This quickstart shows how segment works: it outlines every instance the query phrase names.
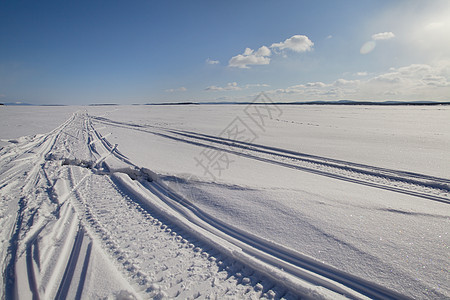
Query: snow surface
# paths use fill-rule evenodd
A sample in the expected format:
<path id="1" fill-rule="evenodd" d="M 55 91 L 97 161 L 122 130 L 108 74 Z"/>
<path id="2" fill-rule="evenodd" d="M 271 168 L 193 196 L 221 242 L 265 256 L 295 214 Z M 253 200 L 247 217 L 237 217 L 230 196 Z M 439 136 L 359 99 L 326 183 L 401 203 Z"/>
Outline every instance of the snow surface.
<path id="1" fill-rule="evenodd" d="M 49 132 L 68 119 L 75 111 L 80 109 L 76 107 L 60 106 L 30 106 L 26 107 L 18 106 L 4 106 L 0 106 L 0 147 L 7 145 L 8 140 L 13 140 L 20 137 L 38 134 L 43 134 Z"/>
<path id="2" fill-rule="evenodd" d="M 13 111 L 1 109 L 0 191 L 1 253 L 3 294 L 7 296 L 53 298 L 57 297 L 116 298 L 337 298 L 340 294 L 350 298 L 449 298 L 450 162 L 450 108 L 446 106 L 421 107 L 317 106 L 288 106 L 193 105 L 181 106 L 47 107 L 14 107 Z"/>

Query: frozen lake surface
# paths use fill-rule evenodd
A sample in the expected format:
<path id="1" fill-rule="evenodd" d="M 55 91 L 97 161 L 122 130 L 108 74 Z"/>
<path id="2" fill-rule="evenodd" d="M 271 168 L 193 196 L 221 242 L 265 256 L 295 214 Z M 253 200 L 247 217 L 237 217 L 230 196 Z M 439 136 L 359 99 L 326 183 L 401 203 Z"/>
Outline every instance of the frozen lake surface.
<path id="1" fill-rule="evenodd" d="M 130 296 L 138 298 L 294 298 L 298 297 L 335 298 L 340 295 L 352 298 L 403 297 L 436 299 L 450 297 L 449 271 L 450 219 L 450 106 L 344 106 L 322 105 L 301 106 L 233 105 L 171 105 L 165 106 L 22 107 L 0 107 L 0 220 L 1 232 L 2 286 L 7 297 L 15 294 L 24 299 L 34 295 L 42 298 Z"/>

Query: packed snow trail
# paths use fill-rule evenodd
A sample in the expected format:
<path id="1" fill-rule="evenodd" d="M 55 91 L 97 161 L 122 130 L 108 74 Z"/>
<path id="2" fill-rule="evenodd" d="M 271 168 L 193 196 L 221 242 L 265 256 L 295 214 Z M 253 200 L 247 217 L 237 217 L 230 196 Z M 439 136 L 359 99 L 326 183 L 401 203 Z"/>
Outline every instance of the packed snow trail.
<path id="1" fill-rule="evenodd" d="M 96 175 L 87 170 L 74 168 L 69 175 L 75 184 L 87 175 L 84 186 L 78 189 L 77 198 L 79 208 L 84 210 L 85 221 L 100 237 L 103 247 L 113 257 L 130 280 L 135 282 L 149 297 L 164 297 L 195 298 L 202 296 L 228 297 L 243 295 L 251 296 L 257 294 L 251 285 L 238 285 L 239 269 L 242 273 L 242 266 L 237 266 L 235 262 L 229 261 L 218 252 L 185 233 L 162 216 L 150 213 L 134 202 L 132 198 L 119 189 L 113 179 L 108 176 Z M 247 271 L 256 284 L 263 280 L 252 271 Z M 95 202 L 85 201 L 94 198 Z"/>
<path id="2" fill-rule="evenodd" d="M 48 172 L 41 167 L 45 164 L 46 156 L 50 153 L 63 129 L 67 127 L 74 119 L 73 117 L 47 135 L 40 135 L 28 138 L 22 143 L 3 148 L 0 153 L 1 157 L 0 163 L 1 211 L 0 226 L 2 226 L 2 240 L 1 255 L 4 292 L 4 296 L 11 298 L 15 295 L 14 287 L 18 280 L 16 264 L 29 266 L 22 270 L 26 272 L 21 276 L 22 281 L 28 277 L 31 294 L 37 293 L 36 280 L 33 265 L 28 265 L 33 261 L 31 256 L 39 251 L 35 239 L 52 217 L 59 215 L 59 208 L 53 196 L 48 190 L 51 189 Z M 9 245 L 5 244 L 9 241 Z"/>
<path id="3" fill-rule="evenodd" d="M 409 172 L 376 167 L 323 157 L 272 147 L 215 136 L 157 126 L 130 124 L 110 120 L 104 117 L 91 117 L 97 121 L 105 124 L 143 132 L 178 141 L 233 154 L 286 167 L 341 180 L 397 192 L 445 203 L 450 203 L 450 179 Z"/>
<path id="4" fill-rule="evenodd" d="M 294 282 L 298 279 L 306 280 L 315 285 L 323 286 L 338 293 L 357 298 L 365 295 L 375 298 L 400 298 L 404 296 L 383 287 L 348 274 L 304 256 L 292 250 L 241 231 L 210 216 L 176 193 L 166 185 L 155 178 L 150 182 L 146 181 L 142 184 L 137 185 L 123 178 L 119 178 L 120 182 L 129 189 L 130 193 L 136 195 L 139 202 L 144 205 L 149 204 L 156 210 L 155 203 L 161 201 L 159 210 L 172 215 L 171 220 L 178 220 L 178 226 L 184 226 L 190 230 L 199 226 L 196 236 L 217 245 L 221 243 L 228 242 L 242 250 L 244 254 L 237 254 L 235 250 L 229 250 L 222 248 L 222 252 L 228 252 L 230 256 L 238 256 L 242 263 L 252 264 L 254 268 L 269 276 L 278 269 L 282 269 L 284 273 L 294 275 L 295 279 L 289 284 L 286 275 L 281 274 L 282 280 L 276 276 L 272 279 L 290 287 L 296 291 L 301 291 L 304 295 L 310 292 L 305 289 L 305 284 Z M 104 147 L 120 159 L 130 163 L 123 155 L 117 153 L 111 145 L 97 133 L 97 137 Z M 214 234 L 212 238 L 198 233 L 202 229 Z M 175 212 L 169 212 L 172 208 Z M 250 253 L 250 257 L 244 255 Z M 182 214 L 178 217 L 176 213 Z"/>
<path id="5" fill-rule="evenodd" d="M 178 217 L 158 204 L 144 201 L 137 194 L 150 191 L 141 184 L 151 181 L 155 175 L 151 171 L 139 169 L 131 163 L 93 129 L 86 114 L 79 113 L 49 134 L 36 137 L 29 142 L 2 149 L 1 167 L 2 224 L 6 229 L 2 237 L 3 298 L 10 299 L 86 298 L 105 296 L 104 287 L 98 287 L 92 273 L 116 269 L 115 282 L 108 284 L 122 290 L 111 291 L 117 294 L 123 292 L 138 298 L 158 298 L 171 297 L 183 299 L 208 298 L 296 298 L 300 295 L 306 297 L 336 298 L 339 294 L 270 268 L 260 268 L 263 273 L 254 268 L 255 262 L 239 248 L 225 241 L 216 245 L 220 238 L 204 232 Z M 99 261 L 105 262 L 105 256 L 109 263 L 98 270 Z M 352 293 L 351 289 L 342 288 L 344 292 Z M 17 217 L 12 221 L 8 215 Z M 128 282 L 120 281 L 124 276 Z"/>
<path id="6" fill-rule="evenodd" d="M 87 160 L 91 159 L 87 146 L 82 142 L 86 134 L 82 125 L 83 119 L 76 113 L 72 118 L 48 134 L 26 138 L 21 142 L 2 149 L 0 153 L 0 176 L 1 216 L 0 220 L 2 228 L 1 252 L 2 270 L 2 299 L 46 299 L 55 298 L 60 299 L 71 298 L 108 296 L 109 291 L 104 291 L 114 286 L 118 288 L 130 289 L 128 283 L 122 282 L 120 274 L 110 276 L 110 284 L 105 284 L 99 289 L 86 291 L 85 287 L 100 282 L 90 275 L 103 271 L 108 272 L 114 267 L 106 263 L 92 237 L 88 235 L 80 222 L 70 199 L 76 187 L 69 191 L 63 184 L 64 179 L 59 176 L 62 168 L 58 157 L 78 155 Z"/>
<path id="7" fill-rule="evenodd" d="M 138 298 L 269 298 L 338 298 L 342 295 L 351 298 L 401 299 L 406 297 L 396 292 L 339 270 L 275 243 L 247 233 L 217 219 L 200 209 L 159 180 L 157 174 L 147 169 L 138 167 L 97 131 L 87 113 L 78 113 L 49 134 L 33 137 L 28 141 L 7 147 L 0 151 L 0 165 L 1 225 L 8 230 L 2 231 L 2 258 L 4 298 L 38 299 L 43 298 L 99 298 L 120 293 Z M 107 273 L 113 273 L 109 282 L 102 282 L 92 274 Z M 229 143 L 231 151 L 248 146 L 258 148 L 258 145 L 235 145 L 219 139 L 219 144 Z M 193 134 L 188 142 L 208 146 Z M 410 176 L 393 171 L 396 176 Z M 182 136 L 187 137 L 185 132 L 177 135 L 179 140 Z M 262 149 L 256 149 L 260 156 L 264 153 Z"/>
<path id="8" fill-rule="evenodd" d="M 193 127 L 190 123 L 192 116 L 170 115 L 159 117 L 146 118 L 153 112 L 153 108 L 138 114 L 123 115 L 121 110 L 115 112 L 101 112 L 110 116 L 111 125 L 92 117 L 95 128 L 104 134 L 110 134 L 106 140 L 120 142 L 118 148 L 144 166 L 154 169 L 164 175 L 160 178 L 179 193 L 206 212 L 227 224 L 297 250 L 346 272 L 401 292 L 415 298 L 444 298 L 449 296 L 449 284 L 445 279 L 448 275 L 448 231 L 449 219 L 447 201 L 418 197 L 415 191 L 428 192 L 424 186 L 417 185 L 410 190 L 390 190 L 381 186 L 374 186 L 306 171 L 259 159 L 258 153 L 252 153 L 253 157 L 239 155 L 243 152 L 238 146 L 227 156 L 235 163 L 215 179 L 211 179 L 194 161 L 200 151 L 215 153 L 227 150 L 229 146 L 199 141 L 187 141 L 184 137 L 167 134 L 174 128 Z M 391 171 L 407 183 L 415 173 L 377 167 L 366 163 L 369 169 L 382 172 Z M 432 187 L 440 186 L 448 179 L 424 175 L 416 171 L 415 175 Z M 210 126 L 220 129 L 220 125 L 203 122 L 190 132 L 211 132 Z M 268 145 L 278 145 L 278 139 L 273 139 Z M 341 160 L 341 164 L 357 165 L 348 161 Z M 269 134 L 260 136 L 261 141 L 267 140 Z M 359 148 L 349 149 L 350 153 L 357 152 Z M 392 183 L 386 180 L 388 187 L 393 187 Z M 436 190 L 437 194 L 446 195 L 442 191 Z M 225 139 L 221 133 L 218 139 Z M 381 180 L 375 176 L 371 180 Z M 221 109 L 214 115 L 220 115 Z M 184 129 L 175 129 L 187 133 Z M 432 198 L 434 194 L 425 194 Z M 134 140 L 140 141 L 135 146 Z M 362 174 L 355 173 L 356 178 Z M 298 147 L 292 143 L 293 149 Z"/>

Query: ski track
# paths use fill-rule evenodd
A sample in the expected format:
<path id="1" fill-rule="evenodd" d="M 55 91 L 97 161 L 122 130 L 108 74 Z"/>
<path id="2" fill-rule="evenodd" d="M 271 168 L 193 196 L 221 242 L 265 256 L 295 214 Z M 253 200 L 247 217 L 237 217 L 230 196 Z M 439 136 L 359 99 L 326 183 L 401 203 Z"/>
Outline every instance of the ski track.
<path id="1" fill-rule="evenodd" d="M 267 146 L 198 133 L 148 125 L 140 125 L 114 121 L 103 117 L 91 117 L 96 121 L 106 125 L 119 127 L 155 135 L 174 140 L 233 154 L 290 168 L 336 179 L 374 187 L 445 203 L 450 203 L 450 179 L 403 171 L 383 168 L 328 158 Z"/>
<path id="2" fill-rule="evenodd" d="M 3 267 L 2 298 L 59 299 L 82 298 L 94 244 L 99 244 L 119 271 L 132 283 L 137 298 L 163 298 L 167 297 L 183 299 L 210 298 L 273 298 L 296 299 L 298 295 L 234 259 L 229 257 L 176 226 L 165 216 L 142 207 L 129 195 L 121 189 L 101 166 L 114 150 L 95 130 L 87 127 L 89 122 L 86 114 L 79 113 L 46 136 L 37 136 L 22 144 L 2 148 L 0 162 L 1 224 L 10 225 L 7 231 L 2 231 L 2 242 L 9 245 L 2 255 Z M 126 166 L 123 171 L 134 178 L 133 166 Z M 13 189 L 20 191 L 20 198 L 8 195 Z M 16 217 L 14 223 L 6 216 L 15 212 Z M 103 152 L 98 150 L 98 144 L 104 145 Z M 94 145 L 98 139 L 104 142 Z M 119 159 L 124 157 L 115 153 Z"/>
<path id="3" fill-rule="evenodd" d="M 210 216 L 160 182 L 156 174 L 135 165 L 94 128 L 94 122 L 136 130 L 203 147 L 208 147 L 254 159 L 320 175 L 394 191 L 449 204 L 450 179 L 446 179 L 352 163 L 187 131 L 122 123 L 79 112 L 47 135 L 39 135 L 0 149 L 0 224 L 4 229 L 0 237 L 3 245 L 1 254 L 4 292 L 1 298 L 60 299 L 70 298 L 81 299 L 84 294 L 93 251 L 103 251 L 121 275 L 129 281 L 137 298 L 220 299 L 252 298 L 273 299 L 319 298 L 335 298 L 343 295 L 352 298 L 402 299 L 406 296 L 333 268 L 285 247 L 241 231 Z"/>

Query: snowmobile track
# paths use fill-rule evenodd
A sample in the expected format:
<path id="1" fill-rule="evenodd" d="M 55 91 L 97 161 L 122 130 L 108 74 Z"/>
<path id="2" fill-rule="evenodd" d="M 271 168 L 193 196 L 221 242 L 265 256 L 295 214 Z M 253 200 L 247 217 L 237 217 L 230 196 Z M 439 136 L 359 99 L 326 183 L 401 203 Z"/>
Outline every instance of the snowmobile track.
<path id="1" fill-rule="evenodd" d="M 90 117 L 94 120 L 106 125 L 115 126 L 132 130 L 139 131 L 169 139 L 236 155 L 282 166 L 336 179 L 400 193 L 444 203 L 450 203 L 450 179 L 403 171 L 383 168 L 323 157 L 277 148 L 234 140 L 192 132 L 158 127 L 123 123 L 99 117 Z"/>
<path id="2" fill-rule="evenodd" d="M 357 298 L 357 293 L 376 299 L 408 299 L 405 296 L 378 285 L 338 270 L 309 258 L 287 248 L 240 231 L 218 220 L 204 212 L 188 201 L 175 193 L 169 187 L 155 180 L 154 182 L 143 182 L 139 185 L 140 189 L 146 189 L 142 192 L 155 196 L 164 203 L 183 216 L 183 220 L 188 220 L 190 228 L 194 224 L 207 231 L 226 240 L 232 244 L 238 246 L 244 253 L 276 268 L 281 269 L 297 278 L 301 278 L 315 285 L 323 286 L 337 293 Z M 137 202 L 144 205 L 151 202 L 146 200 L 142 194 L 124 180 L 122 180 L 123 189 L 128 189 L 127 194 L 136 194 Z M 103 143 L 105 148 L 111 149 L 111 145 L 104 139 L 100 139 Z M 246 256 L 241 258 L 241 263 L 249 263 Z M 123 159 L 122 154 L 118 154 L 116 159 Z M 276 276 L 266 275 L 277 281 Z M 353 295 L 348 288 L 357 292 Z M 207 237 L 204 242 L 208 243 Z M 130 127 L 134 129 L 135 125 Z M 127 162 L 131 163 L 127 158 Z"/>
<path id="3" fill-rule="evenodd" d="M 138 295 L 144 298 L 250 298 L 277 299 L 350 297 L 356 299 L 407 299 L 403 295 L 379 285 L 346 273 L 278 244 L 240 230 L 211 216 L 178 194 L 158 178 L 157 174 L 136 165 L 95 129 L 93 122 L 135 130 L 202 147 L 206 147 L 249 158 L 316 174 L 443 202 L 450 203 L 448 179 L 358 164 L 186 131 L 121 123 L 77 112 L 66 122 L 48 134 L 19 145 L 13 154 L 7 154 L 0 164 L 1 188 L 21 188 L 23 196 L 18 203 L 15 228 L 11 228 L 10 245 L 4 271 L 5 298 L 15 298 L 19 289 L 26 286 L 28 295 L 34 299 L 53 297 L 60 300 L 71 296 L 83 298 L 93 251 L 104 251 L 124 277 L 128 279 Z M 43 238 L 55 240 L 57 245 L 44 253 L 40 243 Z M 26 280 L 19 278 L 18 270 L 26 270 Z M 12 180 L 20 175 L 23 181 Z M 52 255 L 58 256 L 51 265 Z M 1 148 L 0 155 L 5 155 L 5 150 Z"/>

